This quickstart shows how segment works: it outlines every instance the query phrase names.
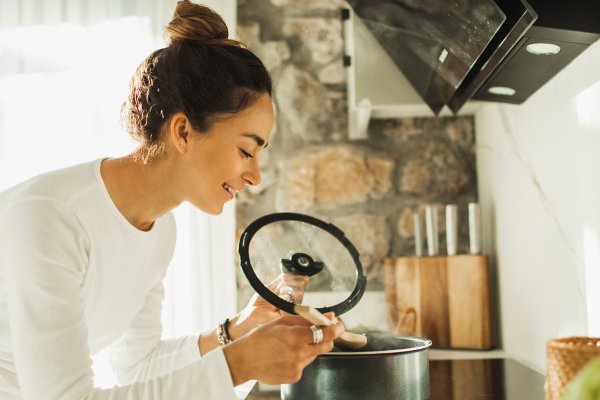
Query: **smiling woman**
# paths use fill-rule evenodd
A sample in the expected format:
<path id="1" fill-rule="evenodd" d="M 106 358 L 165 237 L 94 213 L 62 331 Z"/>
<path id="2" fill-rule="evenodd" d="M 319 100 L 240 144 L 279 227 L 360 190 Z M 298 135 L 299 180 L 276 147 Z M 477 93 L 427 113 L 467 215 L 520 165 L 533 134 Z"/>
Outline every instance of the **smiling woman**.
<path id="1" fill-rule="evenodd" d="M 167 340 L 162 339 L 161 306 L 164 295 L 163 280 L 175 246 L 176 230 L 172 210 L 185 201 L 208 213 L 218 214 L 237 191 L 260 182 L 258 156 L 268 142 L 273 123 L 270 77 L 261 61 L 240 43 L 229 39 L 227 28 L 220 16 L 207 7 L 180 0 L 167 30 L 171 40 L 168 46 L 155 51 L 142 62 L 131 81 L 129 97 L 122 111 L 129 132 L 141 145 L 129 155 L 117 158 L 105 157 L 39 175 L 0 193 L 0 327 L 0 397 L 10 399 L 190 399 L 235 399 L 233 387 L 251 378 L 270 383 L 297 382 L 305 365 L 332 348 L 332 342 L 344 329 L 341 322 L 323 329 L 323 337 L 315 343 L 310 324 L 296 316 L 281 316 L 277 310 L 254 297 L 244 311 L 222 322 L 216 329 Z M 110 361 L 122 386 L 103 389 L 94 387 L 90 357 L 106 348 L 110 348 Z"/>
<path id="2" fill-rule="evenodd" d="M 188 188 L 192 191 L 187 195 L 186 200 L 208 213 L 217 214 L 221 212 L 223 207 L 223 193 L 229 201 L 246 185 L 258 185 L 261 179 L 258 163 L 259 152 L 266 146 L 273 123 L 273 108 L 270 96 L 264 93 L 243 111 L 231 117 L 214 123 L 211 128 L 202 133 L 195 130 L 183 113 L 178 113 L 171 118 L 169 129 L 173 151 L 183 156 L 180 161 L 185 164 L 180 166 L 172 163 L 173 167 L 184 172 L 179 174 L 176 184 L 184 191 Z M 248 134 L 249 131 L 258 133 Z"/>

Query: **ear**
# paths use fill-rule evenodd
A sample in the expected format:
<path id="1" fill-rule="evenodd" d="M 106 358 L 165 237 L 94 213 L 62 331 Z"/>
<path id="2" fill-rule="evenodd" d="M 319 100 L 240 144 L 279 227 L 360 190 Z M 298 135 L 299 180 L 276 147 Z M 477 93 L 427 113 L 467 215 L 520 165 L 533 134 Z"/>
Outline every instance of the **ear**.
<path id="1" fill-rule="evenodd" d="M 191 135 L 192 134 L 191 129 L 192 129 L 191 124 L 185 114 L 181 112 L 173 114 L 168 127 L 168 135 L 169 139 L 173 144 L 176 150 L 180 153 L 184 154 L 188 151 Z"/>

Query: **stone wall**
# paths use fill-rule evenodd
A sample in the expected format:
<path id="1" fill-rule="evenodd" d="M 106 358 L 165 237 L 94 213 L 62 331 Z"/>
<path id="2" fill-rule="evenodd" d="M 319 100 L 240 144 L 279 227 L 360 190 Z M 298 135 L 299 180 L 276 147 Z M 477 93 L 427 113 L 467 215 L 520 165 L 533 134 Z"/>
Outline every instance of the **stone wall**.
<path id="1" fill-rule="evenodd" d="M 237 200 L 238 234 L 253 220 L 268 213 L 286 211 L 305 213 L 330 222 L 341 228 L 358 249 L 368 278 L 368 291 L 379 291 L 383 289 L 382 264 L 384 257 L 414 255 L 413 213 L 419 210 L 423 215 L 426 204 L 438 206 L 440 231 L 444 231 L 444 205 L 450 203 L 459 204 L 459 221 L 466 221 L 467 203 L 477 199 L 474 141 L 474 122 L 472 117 L 372 120 L 369 129 L 369 139 L 364 141 L 348 141 L 347 136 L 346 89 L 343 62 L 343 39 L 340 12 L 343 2 L 327 0 L 241 0 L 238 7 L 238 35 L 265 63 L 271 72 L 274 81 L 277 118 L 270 145 L 261 156 L 263 183 L 242 193 Z M 245 304 L 252 291 L 241 272 L 238 279 L 240 305 Z M 468 250 L 468 228 L 465 223 L 459 223 L 459 254 Z M 440 250 L 445 248 L 444 235 L 440 235 Z"/>

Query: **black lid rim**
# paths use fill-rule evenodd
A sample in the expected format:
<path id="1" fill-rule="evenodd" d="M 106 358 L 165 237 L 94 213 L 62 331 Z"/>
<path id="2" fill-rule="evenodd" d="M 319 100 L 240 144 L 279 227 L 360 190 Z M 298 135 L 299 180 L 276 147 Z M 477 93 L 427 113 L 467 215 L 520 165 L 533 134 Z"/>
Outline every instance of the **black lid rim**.
<path id="1" fill-rule="evenodd" d="M 348 311 L 354 307 L 362 297 L 366 288 L 366 277 L 364 274 L 358 251 L 339 228 L 334 225 L 304 214 L 287 212 L 269 214 L 259 218 L 254 221 L 245 229 L 240 238 L 238 247 L 238 251 L 240 258 L 240 267 L 254 290 L 262 297 L 271 304 L 284 311 L 291 314 L 296 314 L 293 303 L 286 301 L 267 288 L 260 280 L 255 273 L 250 262 L 249 255 L 249 243 L 256 232 L 262 227 L 274 222 L 290 220 L 304 222 L 319 227 L 332 235 L 343 244 L 350 254 L 355 263 L 357 274 L 357 281 L 354 289 L 346 299 L 336 305 L 317 308 L 321 313 L 333 311 L 336 315 L 340 315 Z"/>

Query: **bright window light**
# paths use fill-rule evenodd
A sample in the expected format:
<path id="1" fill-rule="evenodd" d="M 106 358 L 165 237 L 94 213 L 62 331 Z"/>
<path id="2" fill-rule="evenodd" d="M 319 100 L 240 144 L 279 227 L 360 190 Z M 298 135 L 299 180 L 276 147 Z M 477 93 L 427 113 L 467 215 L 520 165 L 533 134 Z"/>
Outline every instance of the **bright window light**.
<path id="1" fill-rule="evenodd" d="M 20 70 L 2 72 L 0 78 L 0 190 L 41 172 L 108 155 L 122 155 L 132 150 L 135 145 L 121 127 L 119 116 L 120 106 L 126 97 L 129 79 L 137 66 L 157 45 L 153 39 L 149 18 L 127 17 L 90 26 L 79 26 L 66 24 L 23 27 L 0 30 L 0 45 L 5 51 L 4 57 L 19 61 Z"/>
<path id="2" fill-rule="evenodd" d="M 120 125 L 120 106 L 127 96 L 129 79 L 140 62 L 152 51 L 162 45 L 154 41 L 149 17 L 128 17 L 103 22 L 93 26 L 84 26 L 64 24 L 23 27 L 0 30 L 0 46 L 3 50 L 3 62 L 10 57 L 18 68 L 13 71 L 0 68 L 0 191 L 34 175 L 53 169 L 88 161 L 105 156 L 121 156 L 133 151 L 135 144 Z M 110 387 L 117 382 L 108 364 L 107 352 L 103 351 L 94 357 L 95 386 Z M 175 318 L 166 311 L 164 318 L 170 321 Z"/>

